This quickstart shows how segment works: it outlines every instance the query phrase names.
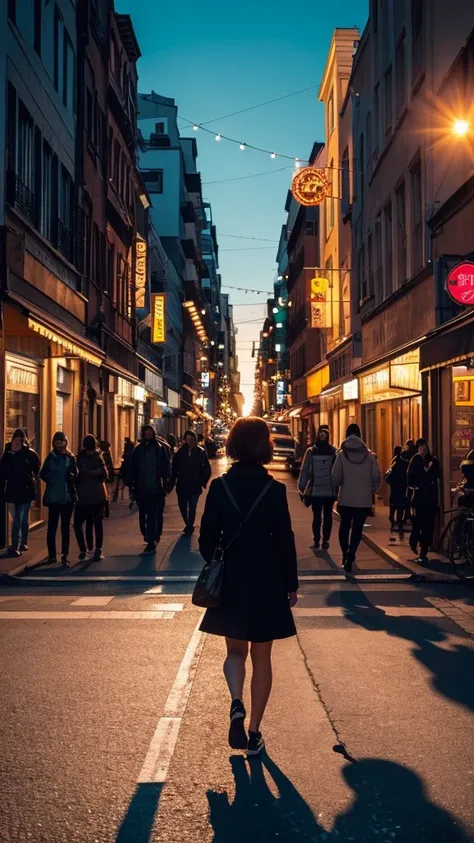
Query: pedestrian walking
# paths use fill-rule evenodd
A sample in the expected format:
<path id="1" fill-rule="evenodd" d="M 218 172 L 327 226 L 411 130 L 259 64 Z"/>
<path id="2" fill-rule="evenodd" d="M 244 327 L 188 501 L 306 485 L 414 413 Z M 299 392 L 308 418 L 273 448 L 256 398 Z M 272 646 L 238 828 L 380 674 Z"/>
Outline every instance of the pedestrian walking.
<path id="1" fill-rule="evenodd" d="M 431 454 L 430 448 L 426 439 L 420 438 L 416 443 L 417 453 L 410 462 L 408 472 L 408 485 L 411 498 L 410 504 L 414 512 L 415 518 L 409 541 L 411 549 L 417 557 L 417 561 L 423 564 L 428 562 L 428 552 L 432 544 L 439 499 L 439 482 L 441 475 L 439 460 Z M 418 556 L 418 546 L 420 546 L 420 553 Z"/>
<path id="2" fill-rule="evenodd" d="M 305 502 L 311 504 L 313 515 L 313 549 L 319 549 L 321 540 L 321 521 L 323 526 L 322 535 L 322 547 L 324 551 L 329 548 L 333 519 L 333 506 L 337 496 L 335 487 L 332 480 L 332 469 L 336 456 L 336 449 L 330 444 L 329 427 L 323 424 L 319 428 L 314 446 L 306 451 L 300 473 L 298 486 Z"/>
<path id="3" fill-rule="evenodd" d="M 44 506 L 48 507 L 47 543 L 48 553 L 48 562 L 53 563 L 57 562 L 56 547 L 56 537 L 59 521 L 61 521 L 61 561 L 63 565 L 69 565 L 68 558 L 70 542 L 70 523 L 77 496 L 76 488 L 77 468 L 76 457 L 68 450 L 68 439 L 62 431 L 58 431 L 54 435 L 52 443 L 52 450 L 44 462 L 40 472 L 40 478 L 47 484 L 43 499 Z"/>
<path id="4" fill-rule="evenodd" d="M 19 557 L 21 553 L 28 551 L 28 545 L 29 513 L 32 502 L 36 499 L 38 478 L 40 467 L 40 460 L 38 455 L 30 446 L 25 431 L 17 428 L 13 433 L 11 441 L 6 446 L 0 462 L 0 487 L 3 493 L 3 499 L 9 506 L 12 518 L 12 533 L 11 544 L 8 550 L 8 555 L 12 557 Z"/>
<path id="5" fill-rule="evenodd" d="M 107 483 L 113 483 L 115 479 L 115 473 L 111 451 L 111 447 L 110 442 L 103 440 L 99 442 L 101 452 L 107 471 Z"/>
<path id="6" fill-rule="evenodd" d="M 272 447 L 268 425 L 261 419 L 251 417 L 238 420 L 231 429 L 227 442 L 227 454 L 234 462 L 227 474 L 213 481 L 210 487 L 201 524 L 199 546 L 204 560 L 209 563 L 219 547 L 224 552 L 224 575 L 219 607 L 207 609 L 200 628 L 203 632 L 226 637 L 227 656 L 224 663 L 224 671 L 231 697 L 229 743 L 233 749 L 246 749 L 249 757 L 258 755 L 265 748 L 260 726 L 272 686 L 271 655 L 273 640 L 286 638 L 296 634 L 291 608 L 297 601 L 298 580 L 295 544 L 284 485 L 270 477 L 264 466 L 272 461 Z M 251 713 L 248 738 L 244 726 L 246 715 L 243 699 L 245 668 L 249 647 L 253 666 L 251 689 Z"/>
<path id="7" fill-rule="evenodd" d="M 176 485 L 179 508 L 185 524 L 183 535 L 191 535 L 194 531 L 194 525 L 198 501 L 203 490 L 207 485 L 211 476 L 211 466 L 205 450 L 197 444 L 196 434 L 191 429 L 185 433 L 185 443 L 174 456 L 172 466 L 172 476 L 173 486 Z"/>
<path id="8" fill-rule="evenodd" d="M 130 510 L 133 506 L 133 498 L 131 490 L 133 483 L 133 454 L 135 447 L 135 443 L 127 436 L 124 441 L 124 448 L 122 456 L 122 460 L 117 480 L 117 486 L 114 495 L 114 500 L 118 499 L 119 486 L 120 482 L 129 489 L 129 504 Z"/>
<path id="9" fill-rule="evenodd" d="M 139 507 L 140 528 L 146 543 L 144 554 L 153 554 L 156 550 L 156 543 L 160 540 L 162 532 L 165 497 L 169 487 L 170 477 L 170 466 L 169 451 L 157 439 L 154 428 L 150 425 L 143 425 L 141 442 L 134 448 L 132 465 L 133 475 L 132 493 Z"/>
<path id="10" fill-rule="evenodd" d="M 399 538 L 404 540 L 404 529 L 409 512 L 409 502 L 407 496 L 407 474 L 410 461 L 409 451 L 397 445 L 394 449 L 394 455 L 391 464 L 384 477 L 385 482 L 389 485 L 390 489 L 389 505 L 390 509 L 389 514 L 391 538 L 394 533 L 398 532 Z"/>
<path id="11" fill-rule="evenodd" d="M 90 434 L 84 437 L 82 449 L 77 458 L 78 475 L 76 484 L 77 492 L 77 501 L 74 514 L 74 530 L 79 549 L 79 561 L 85 561 L 88 557 L 96 562 L 103 559 L 103 528 L 104 510 L 107 499 L 107 492 L 105 483 L 108 475 L 106 465 L 99 449 L 97 440 L 94 435 Z M 83 529 L 85 521 L 85 540 Z"/>
<path id="12" fill-rule="evenodd" d="M 332 473 L 333 484 L 339 488 L 338 509 L 340 516 L 339 541 L 343 556 L 342 566 L 346 572 L 350 572 L 356 560 L 356 555 L 362 536 L 365 519 L 372 513 L 373 495 L 380 485 L 381 477 L 376 457 L 370 451 L 361 437 L 361 432 L 358 424 L 350 424 L 346 432 L 346 438 L 337 454 Z"/>

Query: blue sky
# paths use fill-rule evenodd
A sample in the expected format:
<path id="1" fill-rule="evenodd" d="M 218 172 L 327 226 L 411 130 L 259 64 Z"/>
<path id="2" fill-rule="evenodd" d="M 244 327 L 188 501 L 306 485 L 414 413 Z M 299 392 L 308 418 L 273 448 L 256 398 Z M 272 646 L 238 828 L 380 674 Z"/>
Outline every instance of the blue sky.
<path id="1" fill-rule="evenodd" d="M 357 26 L 363 31 L 368 12 L 368 0 L 338 0 L 327 2 L 302 0 L 294 7 L 286 0 L 243 0 L 230 4 L 215 0 L 206 3 L 139 0 L 116 0 L 116 11 L 131 15 L 142 53 L 138 66 L 140 92 L 154 91 L 177 100 L 180 116 L 199 123 L 311 86 L 312 90 L 259 109 L 210 124 L 209 128 L 258 146 L 295 157 L 307 158 L 314 141 L 323 139 L 323 106 L 318 102 L 317 93 L 334 27 Z M 211 201 L 220 249 L 220 268 L 224 284 L 271 291 L 275 269 L 276 243 L 247 240 L 224 236 L 229 234 L 277 241 L 285 218 L 284 206 L 292 172 L 291 162 L 248 150 L 243 151 L 225 141 L 216 143 L 213 136 L 200 131 L 197 135 L 204 196 Z M 248 383 L 253 375 L 249 337 L 257 338 L 260 324 L 241 325 L 240 362 L 244 381 Z M 245 320 L 247 312 L 255 319 L 256 310 L 248 307 L 251 302 L 264 302 L 266 297 L 230 291 L 233 304 L 244 304 L 235 311 L 236 322 Z M 264 172 L 271 171 L 265 176 L 215 184 L 211 182 Z M 181 120 L 182 133 L 194 135 L 192 128 L 185 132 L 186 123 Z M 287 165 L 291 169 L 276 172 Z"/>

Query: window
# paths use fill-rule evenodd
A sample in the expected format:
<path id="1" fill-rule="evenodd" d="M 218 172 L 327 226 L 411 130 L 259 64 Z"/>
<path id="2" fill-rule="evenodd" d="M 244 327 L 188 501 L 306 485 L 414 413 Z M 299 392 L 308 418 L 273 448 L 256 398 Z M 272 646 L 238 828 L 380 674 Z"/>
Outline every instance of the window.
<path id="1" fill-rule="evenodd" d="M 399 117 L 406 105 L 406 42 L 405 33 L 403 32 L 396 49 L 396 116 Z"/>
<path id="2" fill-rule="evenodd" d="M 332 132 L 334 128 L 334 102 L 333 93 L 332 90 L 328 100 L 328 138 Z"/>
<path id="3" fill-rule="evenodd" d="M 365 164 L 364 151 L 364 134 L 361 132 L 359 140 L 359 155 L 358 164 L 360 183 L 360 198 L 361 208 L 363 207 L 364 195 Z"/>
<path id="4" fill-rule="evenodd" d="M 40 228 L 41 232 L 50 242 L 52 238 L 52 198 L 53 182 L 52 159 L 52 151 L 50 146 L 45 141 L 43 144 L 41 206 L 40 217 Z"/>
<path id="5" fill-rule="evenodd" d="M 384 298 L 392 291 L 393 287 L 392 277 L 393 269 L 393 257 L 392 234 L 392 206 L 390 202 L 385 206 L 383 214 L 384 236 Z"/>
<path id="6" fill-rule="evenodd" d="M 57 247 L 68 260 L 72 260 L 72 248 L 73 244 L 72 237 L 72 203 L 73 185 L 71 177 L 65 167 L 61 165 L 60 171 L 59 192 L 57 234 Z"/>
<path id="7" fill-rule="evenodd" d="M 424 69 L 424 47 L 423 34 L 424 12 L 423 10 L 424 0 L 412 0 L 412 64 L 413 72 L 412 85 L 415 87 Z"/>
<path id="8" fill-rule="evenodd" d="M 358 257 L 358 275 L 360 295 L 360 301 L 363 302 L 367 297 L 367 283 L 365 271 L 365 249 L 363 244 L 359 250 Z"/>
<path id="9" fill-rule="evenodd" d="M 120 144 L 118 139 L 115 139 L 114 144 L 113 170 L 113 181 L 116 188 L 118 190 L 119 183 L 120 163 Z"/>
<path id="10" fill-rule="evenodd" d="M 108 174 L 110 179 L 113 172 L 113 151 L 114 145 L 113 130 L 109 125 L 108 136 L 108 153 L 107 151 L 108 159 Z"/>
<path id="11" fill-rule="evenodd" d="M 164 135 L 165 133 L 165 123 L 163 122 L 159 122 L 155 124 L 155 134 L 160 135 Z"/>
<path id="12" fill-rule="evenodd" d="M 374 232 L 374 289 L 376 300 L 381 301 L 384 297 L 383 271 L 382 254 L 382 225 L 381 214 L 379 213 L 376 218 Z"/>
<path id="13" fill-rule="evenodd" d="M 111 298 L 114 301 L 115 283 L 115 249 L 113 244 L 108 243 L 107 250 L 107 286 L 106 290 Z"/>
<path id="14" fill-rule="evenodd" d="M 349 151 L 347 146 L 343 153 L 341 164 L 341 172 L 342 208 L 342 215 L 344 216 L 348 213 L 350 206 L 350 182 L 349 159 Z"/>
<path id="15" fill-rule="evenodd" d="M 367 293 L 369 296 L 373 294 L 374 290 L 374 279 L 373 275 L 374 267 L 373 239 L 373 235 L 371 231 L 368 236 L 367 249 Z"/>
<path id="16" fill-rule="evenodd" d="M 374 150 L 373 157 L 375 162 L 378 158 L 379 152 L 379 142 L 380 134 L 379 130 L 380 126 L 380 85 L 378 82 L 374 89 Z"/>
<path id="17" fill-rule="evenodd" d="M 60 84 L 62 87 L 63 71 L 63 51 L 64 27 L 61 15 L 57 6 L 55 6 L 54 15 L 54 85 L 57 91 L 60 91 Z"/>
<path id="18" fill-rule="evenodd" d="M 42 4 L 43 0 L 34 0 L 34 48 L 37 53 L 41 56 L 42 36 Z"/>
<path id="19" fill-rule="evenodd" d="M 369 177 L 372 171 L 372 116 L 370 111 L 366 117 L 366 170 Z"/>
<path id="20" fill-rule="evenodd" d="M 144 180 L 147 190 L 151 193 L 157 193 L 159 194 L 163 193 L 163 170 L 145 170 L 141 173 Z"/>
<path id="21" fill-rule="evenodd" d="M 18 123 L 15 135 L 16 149 L 14 149 L 12 164 L 15 177 L 12 184 L 11 201 L 32 223 L 36 224 L 35 192 L 35 160 L 34 137 L 34 128 L 32 119 L 21 101 L 18 103 Z"/>
<path id="22" fill-rule="evenodd" d="M 423 232 L 422 209 L 421 170 L 421 165 L 419 160 L 411 170 L 412 213 L 412 265 L 411 274 L 414 275 L 417 271 L 421 269 L 423 261 Z"/>
<path id="23" fill-rule="evenodd" d="M 315 232 L 315 226 L 314 221 L 306 221 L 305 224 L 305 236 L 314 236 Z"/>
<path id="24" fill-rule="evenodd" d="M 330 183 L 330 195 L 325 199 L 326 217 L 326 237 L 327 239 L 334 226 L 334 208 L 333 187 L 333 182 L 334 162 L 332 158 L 328 170 L 328 179 Z"/>
<path id="25" fill-rule="evenodd" d="M 123 259 L 121 254 L 117 253 L 116 260 L 116 284 L 115 288 L 116 292 L 116 300 L 119 310 L 119 311 L 123 313 L 123 278 L 122 274 L 123 270 Z"/>
<path id="26" fill-rule="evenodd" d="M 63 53 L 63 84 L 62 99 L 63 103 L 70 111 L 74 111 L 74 96 L 75 84 L 74 75 L 75 71 L 74 62 L 74 54 L 72 42 L 66 30 L 64 30 Z"/>
<path id="27" fill-rule="evenodd" d="M 88 88 L 86 91 L 86 105 L 85 126 L 88 137 L 89 144 L 92 138 L 93 116 L 93 98 L 91 93 Z"/>
<path id="28" fill-rule="evenodd" d="M 390 66 L 386 72 L 384 78 L 384 129 L 386 138 L 390 136 L 392 129 L 393 116 L 392 109 L 392 67 Z"/>
<path id="29" fill-rule="evenodd" d="M 397 227 L 397 276 L 398 286 L 400 286 L 406 281 L 407 275 L 406 233 L 406 219 L 405 196 L 405 185 L 403 181 L 396 191 Z"/>

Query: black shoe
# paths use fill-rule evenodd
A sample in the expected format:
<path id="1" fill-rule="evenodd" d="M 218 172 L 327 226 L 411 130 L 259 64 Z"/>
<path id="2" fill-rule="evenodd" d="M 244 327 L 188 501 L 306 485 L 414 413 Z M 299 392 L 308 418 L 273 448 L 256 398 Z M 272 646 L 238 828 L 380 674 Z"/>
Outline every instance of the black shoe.
<path id="1" fill-rule="evenodd" d="M 155 553 L 156 551 L 156 544 L 154 543 L 149 543 L 145 548 L 142 555 L 151 555 Z"/>
<path id="2" fill-rule="evenodd" d="M 23 543 L 20 547 L 20 551 L 23 552 L 28 552 L 29 550 L 29 548 L 27 544 Z"/>
<path id="3" fill-rule="evenodd" d="M 182 536 L 188 536 L 189 534 L 189 528 L 186 526 L 183 530 Z"/>
<path id="4" fill-rule="evenodd" d="M 70 563 L 67 557 L 67 555 L 63 554 L 62 553 L 61 560 L 61 564 L 65 567 L 70 567 Z"/>
<path id="5" fill-rule="evenodd" d="M 247 747 L 247 755 L 249 758 L 259 756 L 265 748 L 265 744 L 261 732 L 255 732 L 249 731 L 249 735 Z"/>
<path id="6" fill-rule="evenodd" d="M 320 546 L 319 540 L 318 542 L 314 541 L 312 547 L 311 545 L 311 549 L 315 551 L 319 550 Z"/>
<path id="7" fill-rule="evenodd" d="M 101 549 L 96 549 L 92 558 L 92 562 L 97 562 L 102 560 L 104 559 L 104 555 Z"/>
<path id="8" fill-rule="evenodd" d="M 347 555 L 344 560 L 343 565 L 344 570 L 349 574 L 352 570 L 353 562 L 356 560 Z"/>
<path id="9" fill-rule="evenodd" d="M 84 552 L 80 552 L 78 557 L 78 561 L 81 562 L 83 562 L 87 560 L 88 559 L 88 555 L 86 551 Z"/>
<path id="10" fill-rule="evenodd" d="M 425 554 L 420 554 L 415 561 L 420 565 L 424 565 L 429 563 L 429 559 L 427 555 Z"/>
<path id="11" fill-rule="evenodd" d="M 57 564 L 57 558 L 55 557 L 48 557 L 46 561 L 46 564 L 51 564 L 49 565 L 56 564 Z"/>
<path id="12" fill-rule="evenodd" d="M 8 550 L 8 556 L 11 558 L 16 558 L 20 557 L 21 554 L 19 550 L 12 547 L 11 546 Z"/>
<path id="13" fill-rule="evenodd" d="M 232 749 L 246 749 L 248 743 L 244 725 L 246 714 L 245 707 L 240 699 L 234 699 L 231 704 L 230 715 L 229 744 Z"/>
<path id="14" fill-rule="evenodd" d="M 322 545 L 322 549 L 324 550 L 328 550 L 330 545 L 329 541 L 324 541 Z"/>

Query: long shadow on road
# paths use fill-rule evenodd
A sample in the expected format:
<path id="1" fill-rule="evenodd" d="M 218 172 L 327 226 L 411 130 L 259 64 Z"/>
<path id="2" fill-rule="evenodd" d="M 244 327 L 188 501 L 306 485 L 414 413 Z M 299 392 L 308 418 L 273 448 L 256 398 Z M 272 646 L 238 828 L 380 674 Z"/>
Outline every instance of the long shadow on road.
<path id="1" fill-rule="evenodd" d="M 422 781 L 411 769 L 387 760 L 369 758 L 344 766 L 342 775 L 354 793 L 353 801 L 349 808 L 336 817 L 332 829 L 328 831 L 320 826 L 313 811 L 288 778 L 267 755 L 260 760 L 253 760 L 248 767 L 242 757 L 232 757 L 231 761 L 235 782 L 235 797 L 231 803 L 227 792 L 208 791 L 210 821 L 214 832 L 213 843 L 273 843 L 277 839 L 283 841 L 328 841 L 342 843 L 353 841 L 360 843 L 398 843 L 470 843 L 471 839 L 453 815 L 428 800 Z M 265 775 L 265 769 L 271 778 L 277 790 L 277 796 L 273 793 Z M 314 780 L 313 788 L 317 795 L 318 782 Z"/>
<path id="2" fill-rule="evenodd" d="M 126 814 L 117 833 L 115 843 L 151 843 L 154 825 L 158 810 L 163 784 L 147 783 L 145 784 L 138 784 Z"/>
<path id="3" fill-rule="evenodd" d="M 412 650 L 413 657 L 432 672 L 432 687 L 445 697 L 470 710 L 474 710 L 474 649 L 457 643 L 448 650 L 435 645 L 448 640 L 449 634 L 443 627 L 447 621 L 440 615 L 439 625 L 421 617 L 390 616 L 382 609 L 374 605 L 363 591 L 340 591 L 329 595 L 327 605 L 342 605 L 347 620 L 371 632 L 381 632 L 413 642 L 416 646 Z M 469 636 L 461 628 L 456 628 L 456 636 L 469 640 Z"/>

